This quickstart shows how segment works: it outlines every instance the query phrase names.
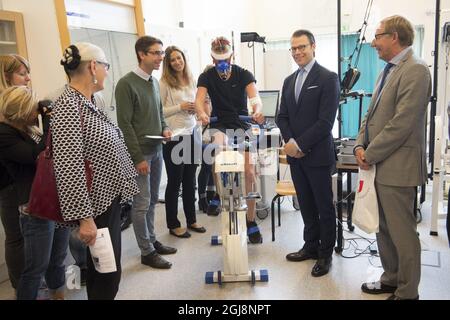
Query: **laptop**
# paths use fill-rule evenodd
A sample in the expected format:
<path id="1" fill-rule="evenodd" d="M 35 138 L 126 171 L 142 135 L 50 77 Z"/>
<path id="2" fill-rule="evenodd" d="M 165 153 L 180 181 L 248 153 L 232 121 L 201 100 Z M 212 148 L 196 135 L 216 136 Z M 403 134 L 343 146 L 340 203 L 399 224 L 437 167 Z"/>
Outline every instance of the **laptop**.
<path id="1" fill-rule="evenodd" d="M 266 120 L 264 127 L 268 129 L 277 127 L 275 121 L 278 113 L 279 103 L 279 90 L 263 90 L 258 92 L 262 101 L 263 106 L 262 108 L 262 112 Z"/>

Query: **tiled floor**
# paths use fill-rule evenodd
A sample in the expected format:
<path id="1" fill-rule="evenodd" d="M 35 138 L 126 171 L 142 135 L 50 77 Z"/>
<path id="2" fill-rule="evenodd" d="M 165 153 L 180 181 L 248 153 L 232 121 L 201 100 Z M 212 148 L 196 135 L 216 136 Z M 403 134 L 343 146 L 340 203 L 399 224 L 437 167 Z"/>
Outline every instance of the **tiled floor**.
<path id="1" fill-rule="evenodd" d="M 264 236 L 264 243 L 260 245 L 250 245 L 248 250 L 250 267 L 254 269 L 269 269 L 269 283 L 257 283 L 253 286 L 249 283 L 226 283 L 221 288 L 218 284 L 207 285 L 204 280 L 205 272 L 221 270 L 222 260 L 222 248 L 210 246 L 210 236 L 220 231 L 220 217 L 211 217 L 204 214 L 198 214 L 198 221 L 208 229 L 206 234 L 193 233 L 190 239 L 180 239 L 170 235 L 165 225 L 164 206 L 158 204 L 156 224 L 158 238 L 161 242 L 178 248 L 178 253 L 166 257 L 174 264 L 170 270 L 157 270 L 140 264 L 140 255 L 134 236 L 132 227 L 123 232 L 123 250 L 122 259 L 123 271 L 121 284 L 117 299 L 206 299 L 273 299 L 354 300 L 385 299 L 388 295 L 373 296 L 362 293 L 360 289 L 361 283 L 370 280 L 377 280 L 381 270 L 378 257 L 364 254 L 356 258 L 347 258 L 334 254 L 332 271 L 328 275 L 314 279 L 310 274 L 314 261 L 308 261 L 295 263 L 286 261 L 285 254 L 298 250 L 302 243 L 301 236 L 302 222 L 300 213 L 293 210 L 292 205 L 287 198 L 283 205 L 282 226 L 277 228 L 277 240 L 271 243 L 270 234 L 270 217 L 259 222 Z M 429 236 L 430 206 L 431 195 L 429 194 L 423 208 L 423 220 L 419 225 L 423 254 L 422 277 L 420 287 L 420 299 L 450 299 L 450 252 L 443 219 L 439 223 L 439 237 Z M 343 256 L 353 256 L 366 248 L 369 243 L 363 240 L 352 241 L 346 240 Z M 14 293 L 7 282 L 0 284 L 0 299 L 12 299 Z M 85 289 L 68 291 L 66 295 L 68 299 L 86 299 Z M 344 232 L 345 239 L 356 238 L 363 233 L 356 230 L 355 233 Z"/>

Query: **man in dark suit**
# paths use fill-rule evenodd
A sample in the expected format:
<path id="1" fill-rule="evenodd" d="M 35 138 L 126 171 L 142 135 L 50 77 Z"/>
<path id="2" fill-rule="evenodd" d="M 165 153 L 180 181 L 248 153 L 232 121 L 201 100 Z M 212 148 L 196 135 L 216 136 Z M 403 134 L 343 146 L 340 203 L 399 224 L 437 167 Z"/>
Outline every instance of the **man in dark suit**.
<path id="1" fill-rule="evenodd" d="M 316 46 L 313 34 L 307 30 L 296 30 L 291 37 L 291 49 L 292 57 L 300 68 L 284 80 L 280 109 L 277 122 L 285 142 L 284 149 L 288 157 L 293 181 L 297 194 L 304 223 L 304 247 L 297 252 L 291 253 L 285 257 L 290 261 L 302 261 L 310 259 L 318 259 L 310 274 L 316 277 L 327 274 L 331 266 L 332 254 L 335 242 L 336 232 L 336 218 L 333 200 L 331 170 L 335 163 L 335 155 L 333 139 L 331 131 L 334 123 L 339 102 L 340 87 L 337 75 L 318 64 L 315 60 L 315 50 Z"/>

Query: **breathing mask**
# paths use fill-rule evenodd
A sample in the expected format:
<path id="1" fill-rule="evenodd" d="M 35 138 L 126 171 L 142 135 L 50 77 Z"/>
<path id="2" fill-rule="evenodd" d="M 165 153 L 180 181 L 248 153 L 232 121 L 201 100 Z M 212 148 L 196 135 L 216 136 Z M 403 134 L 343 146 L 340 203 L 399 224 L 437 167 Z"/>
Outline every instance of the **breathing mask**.
<path id="1" fill-rule="evenodd" d="M 226 60 L 220 60 L 215 66 L 216 69 L 218 73 L 222 80 L 226 80 L 228 76 L 231 72 L 231 67 L 230 63 Z"/>

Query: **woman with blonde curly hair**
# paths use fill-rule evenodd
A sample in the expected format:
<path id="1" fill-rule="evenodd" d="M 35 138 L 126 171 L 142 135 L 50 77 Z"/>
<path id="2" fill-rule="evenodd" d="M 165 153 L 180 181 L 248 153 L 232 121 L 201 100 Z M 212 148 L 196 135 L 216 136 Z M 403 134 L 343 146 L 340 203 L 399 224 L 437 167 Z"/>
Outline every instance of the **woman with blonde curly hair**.
<path id="1" fill-rule="evenodd" d="M 41 281 L 44 276 L 52 299 L 63 299 L 65 283 L 65 270 L 64 261 L 68 247 L 69 233 L 68 228 L 56 228 L 55 222 L 34 217 L 30 213 L 28 209 L 28 201 L 36 168 L 36 161 L 39 154 L 44 148 L 49 125 L 50 117 L 48 113 L 48 107 L 38 102 L 36 95 L 33 91 L 25 86 L 13 86 L 4 90 L 0 96 L 0 160 L 7 170 L 13 180 L 13 184 L 17 199 L 18 209 L 20 213 L 20 225 L 24 240 L 24 266 L 17 288 L 17 299 L 22 300 L 33 300 L 37 298 Z M 36 125 L 39 112 L 43 119 L 43 135 Z"/>
<path id="2" fill-rule="evenodd" d="M 9 277 L 11 284 L 14 289 L 18 288 L 19 279 L 24 266 L 24 240 L 20 229 L 19 216 L 16 190 L 15 192 L 13 181 L 6 168 L 0 163 L 0 215 L 3 227 L 5 231 L 5 259 Z M 10 54 L 12 55 L 0 55 L 0 93 L 12 86 L 22 85 L 27 86 L 30 81 L 30 66 L 27 60 L 18 55 Z"/>

